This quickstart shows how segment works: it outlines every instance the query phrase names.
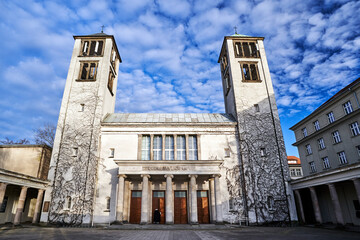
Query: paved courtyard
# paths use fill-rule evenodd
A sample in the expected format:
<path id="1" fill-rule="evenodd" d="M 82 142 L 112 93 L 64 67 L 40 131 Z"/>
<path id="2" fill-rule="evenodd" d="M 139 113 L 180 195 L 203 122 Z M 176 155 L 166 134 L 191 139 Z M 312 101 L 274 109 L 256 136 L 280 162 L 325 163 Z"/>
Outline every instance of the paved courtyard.
<path id="1" fill-rule="evenodd" d="M 360 239 L 360 233 L 356 232 L 350 232 L 339 230 L 304 227 L 281 228 L 271 227 L 247 227 L 234 229 L 208 230 L 194 230 L 190 229 L 186 230 L 143 230 L 139 229 L 135 230 L 104 229 L 94 228 L 56 228 L 34 227 L 26 227 L 24 228 L 4 228 L 0 230 L 0 239 L 25 239 L 23 240 L 32 239 L 77 240 L 85 239 L 86 240 L 96 240 L 119 239 L 123 240 L 130 239 L 169 240 L 173 239 L 196 240 L 211 240 L 234 239 L 238 240 L 243 239 L 247 240 L 266 239 L 270 239 L 313 240 L 335 240 Z"/>

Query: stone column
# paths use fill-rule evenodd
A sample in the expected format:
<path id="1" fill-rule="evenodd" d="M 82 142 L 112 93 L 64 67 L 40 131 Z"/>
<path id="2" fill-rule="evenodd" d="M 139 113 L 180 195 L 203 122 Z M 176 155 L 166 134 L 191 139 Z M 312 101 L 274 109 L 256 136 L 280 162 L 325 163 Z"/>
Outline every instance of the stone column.
<path id="1" fill-rule="evenodd" d="M 148 188 L 149 190 L 149 181 L 150 175 L 141 175 L 142 179 L 143 177 L 142 186 L 142 190 L 141 209 L 141 219 L 140 224 L 146 224 L 148 223 L 149 213 L 148 204 L 149 196 L 148 198 L 149 193 Z"/>
<path id="2" fill-rule="evenodd" d="M 345 224 L 341 208 L 340 204 L 336 190 L 335 185 L 332 183 L 328 184 L 327 184 L 329 188 L 330 194 L 332 201 L 333 206 L 335 211 L 335 215 L 337 223 L 337 224 L 344 225 L 346 225 Z"/>
<path id="3" fill-rule="evenodd" d="M 358 178 L 354 179 L 351 180 L 353 181 L 357 196 L 359 202 L 360 200 L 360 179 Z M 1 197 L 0 199 L 1 201 Z"/>
<path id="4" fill-rule="evenodd" d="M 316 220 L 317 223 L 322 224 L 322 218 L 319 205 L 318 200 L 315 189 L 314 187 L 310 187 L 309 190 L 310 188 L 311 197 L 314 210 L 314 212 Z"/>
<path id="5" fill-rule="evenodd" d="M 223 224 L 223 220 L 222 207 L 221 197 L 220 184 L 219 179 L 221 175 L 219 174 L 215 174 L 217 175 L 214 175 L 215 194 L 215 198 L 216 212 L 216 223 L 219 224 Z"/>
<path id="6" fill-rule="evenodd" d="M 124 202 L 124 191 L 125 181 L 126 175 L 125 175 L 121 174 L 123 175 L 118 175 L 118 193 L 116 211 L 116 220 L 121 223 L 122 223 L 124 219 L 123 220 Z"/>
<path id="7" fill-rule="evenodd" d="M 2 206 L 3 200 L 5 195 L 7 184 L 5 183 L 0 183 L 0 207 Z"/>
<path id="8" fill-rule="evenodd" d="M 215 199 L 215 191 L 214 182 L 214 178 L 210 178 L 209 181 L 210 196 L 211 208 L 211 222 L 214 223 L 216 222 L 216 216 Z"/>
<path id="9" fill-rule="evenodd" d="M 16 212 L 14 219 L 14 225 L 19 225 L 21 221 L 21 218 L 23 210 L 26 197 L 27 190 L 28 188 L 23 186 L 21 189 L 20 196 L 19 198 L 17 207 Z"/>
<path id="10" fill-rule="evenodd" d="M 190 176 L 189 174 L 190 179 L 191 197 L 191 208 L 190 223 L 193 224 L 198 224 L 198 220 L 197 205 L 197 196 L 196 185 L 196 181 L 197 175 L 195 175 L 191 174 Z"/>
<path id="11" fill-rule="evenodd" d="M 173 224 L 174 222 L 174 215 L 173 211 L 174 203 L 172 185 L 172 181 L 173 175 L 167 175 L 163 176 L 166 178 L 166 186 L 165 205 L 166 203 L 165 209 L 166 217 L 165 215 L 166 220 L 166 224 Z"/>
<path id="12" fill-rule="evenodd" d="M 305 223 L 305 218 L 303 206 L 300 193 L 299 190 L 295 190 L 295 192 L 294 190 L 295 194 L 298 204 L 299 204 L 301 221 Z"/>
<path id="13" fill-rule="evenodd" d="M 43 197 L 44 190 L 43 189 L 39 189 L 38 191 L 37 200 L 36 202 L 34 214 L 32 222 L 33 224 L 37 224 L 39 221 L 39 219 L 41 211 L 41 205 Z"/>

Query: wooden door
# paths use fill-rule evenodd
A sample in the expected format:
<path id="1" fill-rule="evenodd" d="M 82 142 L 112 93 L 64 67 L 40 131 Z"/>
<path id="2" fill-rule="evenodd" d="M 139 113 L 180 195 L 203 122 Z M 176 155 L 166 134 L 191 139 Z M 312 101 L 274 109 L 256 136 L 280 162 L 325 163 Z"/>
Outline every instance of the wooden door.
<path id="1" fill-rule="evenodd" d="M 165 191 L 153 191 L 152 204 L 152 213 L 153 223 L 154 221 L 154 215 L 155 209 L 158 209 L 160 211 L 161 215 L 160 220 L 160 224 L 165 224 Z"/>
<path id="2" fill-rule="evenodd" d="M 174 200 L 174 223 L 177 224 L 186 224 L 188 223 L 187 210 L 187 195 L 186 191 L 175 191 L 174 194 L 175 195 Z"/>
<path id="3" fill-rule="evenodd" d="M 197 204 L 198 220 L 199 224 L 206 224 L 210 223 L 209 212 L 209 207 L 208 192 L 206 191 L 197 191 Z"/>
<path id="4" fill-rule="evenodd" d="M 129 221 L 130 223 L 139 224 L 141 219 L 141 191 L 131 191 L 131 195 L 130 212 L 130 219 Z"/>

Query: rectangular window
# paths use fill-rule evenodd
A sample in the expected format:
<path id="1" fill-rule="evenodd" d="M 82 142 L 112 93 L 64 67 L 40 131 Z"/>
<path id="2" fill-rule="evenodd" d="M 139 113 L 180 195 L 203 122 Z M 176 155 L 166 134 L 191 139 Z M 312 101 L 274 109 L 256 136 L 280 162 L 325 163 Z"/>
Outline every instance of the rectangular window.
<path id="1" fill-rule="evenodd" d="M 326 169 L 330 168 L 330 163 L 328 157 L 324 157 L 323 159 L 322 157 L 323 165 L 324 169 Z"/>
<path id="2" fill-rule="evenodd" d="M 221 63 L 222 71 L 225 72 L 226 72 L 228 66 L 228 62 L 226 54 L 224 54 L 221 58 Z"/>
<path id="3" fill-rule="evenodd" d="M 225 95 L 227 95 L 231 87 L 229 73 L 226 73 L 224 77 L 224 81 L 225 87 L 226 90 Z"/>
<path id="4" fill-rule="evenodd" d="M 306 151 L 308 155 L 312 154 L 312 150 L 310 144 L 308 144 L 304 147 L 306 147 Z"/>
<path id="5" fill-rule="evenodd" d="M 165 139 L 165 160 L 174 160 L 174 137 L 172 136 L 166 136 Z"/>
<path id="6" fill-rule="evenodd" d="M 301 169 L 296 169 L 296 176 L 302 176 L 302 174 Z"/>
<path id="7" fill-rule="evenodd" d="M 195 136 L 189 136 L 188 140 L 189 142 L 189 160 L 198 160 L 197 155 L 197 137 Z"/>
<path id="8" fill-rule="evenodd" d="M 333 123 L 335 120 L 333 112 L 331 112 L 327 114 L 328 119 L 329 123 Z"/>
<path id="9" fill-rule="evenodd" d="M 260 112 L 259 105 L 258 104 L 254 104 L 255 112 Z"/>
<path id="10" fill-rule="evenodd" d="M 321 130 L 320 129 L 319 121 L 317 119 L 314 123 L 313 121 L 315 131 Z"/>
<path id="11" fill-rule="evenodd" d="M 234 46 L 235 56 L 236 57 L 245 57 L 258 58 L 259 56 L 259 54 L 256 42 L 235 42 Z"/>
<path id="12" fill-rule="evenodd" d="M 72 154 L 75 158 L 78 154 L 78 148 L 73 148 L 73 154 Z"/>
<path id="13" fill-rule="evenodd" d="M 82 80 L 95 80 L 96 78 L 98 63 L 96 62 L 82 62 L 80 66 L 80 70 L 81 68 L 79 79 Z"/>
<path id="14" fill-rule="evenodd" d="M 325 139 L 322 138 L 318 139 L 318 146 L 320 150 L 325 148 L 325 145 L 324 140 Z"/>
<path id="15" fill-rule="evenodd" d="M 349 114 L 354 111 L 353 110 L 353 109 L 350 101 L 346 102 L 344 105 L 343 103 L 343 109 L 344 107 L 345 114 Z"/>
<path id="16" fill-rule="evenodd" d="M 154 135 L 153 144 L 153 156 L 154 160 L 162 160 L 162 136 L 158 135 L 156 135 L 155 137 Z"/>
<path id="17" fill-rule="evenodd" d="M 113 48 L 112 51 L 111 64 L 114 70 L 115 70 L 115 65 L 117 57 L 116 54 L 116 52 Z"/>
<path id="18" fill-rule="evenodd" d="M 114 158 L 114 153 L 115 149 L 114 148 L 110 148 L 110 156 L 108 157 L 113 158 Z"/>
<path id="19" fill-rule="evenodd" d="M 308 136 L 307 131 L 306 127 L 305 129 L 304 127 L 302 130 L 303 137 L 307 137 Z"/>
<path id="20" fill-rule="evenodd" d="M 342 151 L 336 154 L 338 154 L 340 164 L 346 164 L 347 162 L 346 156 L 344 151 Z"/>
<path id="21" fill-rule="evenodd" d="M 113 96 L 113 85 L 115 77 L 113 73 L 111 68 L 110 67 L 108 81 L 108 85 L 107 85 L 109 90 Z"/>
<path id="22" fill-rule="evenodd" d="M 290 172 L 291 177 L 292 176 L 296 176 L 295 169 L 291 169 Z"/>
<path id="23" fill-rule="evenodd" d="M 143 136 L 142 137 L 142 145 L 141 160 L 150 160 L 150 137 L 149 135 L 145 136 L 147 135 Z"/>
<path id="24" fill-rule="evenodd" d="M 258 70 L 257 63 L 242 63 L 240 64 L 242 73 L 243 81 L 260 81 Z"/>
<path id="25" fill-rule="evenodd" d="M 79 111 L 82 112 L 84 111 L 85 104 L 80 104 L 80 108 Z"/>
<path id="26" fill-rule="evenodd" d="M 142 197 L 142 192 L 140 191 L 132 191 L 132 197 L 137 197 L 138 198 Z"/>
<path id="27" fill-rule="evenodd" d="M 185 136 L 181 135 L 178 135 L 176 141 L 177 139 L 176 143 L 177 147 L 177 160 L 186 160 L 186 143 Z"/>
<path id="28" fill-rule="evenodd" d="M 313 173 L 317 172 L 316 171 L 316 169 L 315 162 L 310 162 L 309 164 L 310 168 L 310 172 Z"/>
<path id="29" fill-rule="evenodd" d="M 81 55 L 84 56 L 101 56 L 103 53 L 103 47 L 104 43 L 101 39 L 101 41 L 96 40 L 92 40 L 90 41 L 83 41 L 82 44 L 82 50 Z"/>
<path id="30" fill-rule="evenodd" d="M 350 129 L 353 136 L 356 136 L 360 134 L 360 130 L 359 127 L 358 122 L 354 122 L 350 124 Z"/>
<path id="31" fill-rule="evenodd" d="M 333 133 L 332 131 L 332 135 L 333 137 L 334 143 L 338 143 L 342 141 L 341 140 L 340 135 L 338 131 L 334 131 Z"/>
<path id="32" fill-rule="evenodd" d="M 266 157 L 266 152 L 265 148 L 261 148 L 260 151 L 260 156 L 264 157 L 265 155 Z"/>

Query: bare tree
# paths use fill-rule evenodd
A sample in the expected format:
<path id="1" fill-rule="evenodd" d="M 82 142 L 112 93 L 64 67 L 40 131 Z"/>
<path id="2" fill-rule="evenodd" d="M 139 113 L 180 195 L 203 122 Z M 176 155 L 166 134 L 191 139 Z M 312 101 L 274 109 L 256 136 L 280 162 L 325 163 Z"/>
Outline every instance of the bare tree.
<path id="1" fill-rule="evenodd" d="M 38 128 L 39 129 L 34 129 L 34 140 L 36 144 L 45 144 L 50 146 L 51 147 L 53 146 L 55 135 L 56 130 L 56 126 L 50 123 L 45 123 L 43 126 Z"/>
<path id="2" fill-rule="evenodd" d="M 17 140 L 14 140 L 16 141 L 9 139 L 7 136 L 4 140 L 0 140 L 0 143 L 3 144 L 7 145 L 16 144 L 28 144 L 30 143 L 29 140 L 28 140 L 25 138 Z"/>

